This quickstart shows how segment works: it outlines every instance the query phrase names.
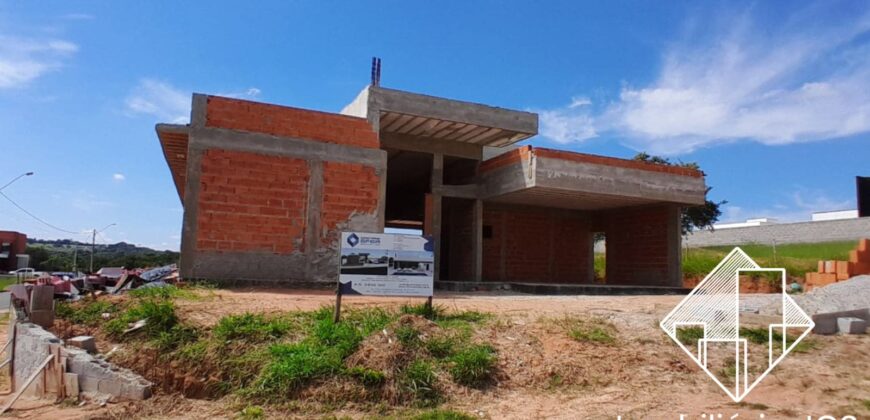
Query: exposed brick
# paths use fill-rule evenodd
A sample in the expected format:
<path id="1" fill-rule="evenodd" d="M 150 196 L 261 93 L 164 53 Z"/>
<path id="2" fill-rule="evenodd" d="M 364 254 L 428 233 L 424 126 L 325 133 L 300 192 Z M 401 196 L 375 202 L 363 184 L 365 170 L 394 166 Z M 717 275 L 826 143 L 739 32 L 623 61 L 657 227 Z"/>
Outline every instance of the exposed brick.
<path id="1" fill-rule="evenodd" d="M 304 239 L 308 178 L 308 165 L 306 161 L 299 159 L 217 149 L 205 151 L 202 158 L 199 201 L 197 249 L 205 251 L 256 251 L 286 254 L 301 250 L 295 244 L 302 244 Z"/>
<path id="2" fill-rule="evenodd" d="M 208 96 L 207 101 L 206 126 L 261 133 L 368 148 L 379 148 L 379 141 L 377 135 L 365 119 L 338 114 L 315 111 L 214 96 Z"/>
<path id="3" fill-rule="evenodd" d="M 542 208 L 519 208 L 488 206 L 484 204 L 483 225 L 488 226 L 492 233 L 491 237 L 484 239 L 482 253 L 483 263 L 482 272 L 484 281 L 513 281 L 567 283 L 587 283 L 591 242 L 589 234 L 589 220 L 581 217 L 567 216 L 563 213 Z M 470 232 L 471 218 L 461 217 L 459 226 L 454 227 L 451 231 L 454 254 L 452 260 L 461 264 L 460 273 L 471 273 Z M 456 215 L 471 214 L 466 209 L 458 209 Z M 461 233 L 468 232 L 468 236 Z"/>
<path id="4" fill-rule="evenodd" d="M 606 210 L 598 213 L 594 229 L 605 233 L 607 252 L 606 278 L 607 284 L 666 284 L 668 276 L 668 218 L 670 214 L 666 206 L 640 206 L 630 208 Z"/>
<path id="5" fill-rule="evenodd" d="M 845 280 L 850 278 L 851 276 L 850 263 L 847 261 L 835 261 L 835 265 L 836 267 L 835 272 L 837 276 L 837 280 Z"/>
<path id="6" fill-rule="evenodd" d="M 352 163 L 325 162 L 323 170 L 323 200 L 321 206 L 321 226 L 328 231 L 325 235 L 321 235 L 321 242 L 330 243 L 336 240 L 338 233 L 336 229 L 341 223 L 345 222 L 354 214 L 373 214 L 377 211 L 378 205 L 379 177 L 373 167 Z"/>

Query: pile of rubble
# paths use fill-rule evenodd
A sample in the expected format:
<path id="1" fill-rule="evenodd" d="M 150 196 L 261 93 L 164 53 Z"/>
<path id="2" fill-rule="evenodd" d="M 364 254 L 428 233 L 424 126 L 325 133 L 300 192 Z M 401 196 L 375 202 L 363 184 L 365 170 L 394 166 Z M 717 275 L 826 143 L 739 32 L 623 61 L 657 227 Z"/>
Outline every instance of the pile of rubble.
<path id="1" fill-rule="evenodd" d="M 179 278 L 176 264 L 166 266 L 149 269 L 138 269 L 126 270 L 120 267 L 104 267 L 92 275 L 75 275 L 75 273 L 63 273 L 59 272 L 25 281 L 27 285 L 45 286 L 49 285 L 54 287 L 54 294 L 56 298 L 62 298 L 76 300 L 86 293 L 109 293 L 116 294 L 141 287 L 161 287 L 178 282 Z"/>

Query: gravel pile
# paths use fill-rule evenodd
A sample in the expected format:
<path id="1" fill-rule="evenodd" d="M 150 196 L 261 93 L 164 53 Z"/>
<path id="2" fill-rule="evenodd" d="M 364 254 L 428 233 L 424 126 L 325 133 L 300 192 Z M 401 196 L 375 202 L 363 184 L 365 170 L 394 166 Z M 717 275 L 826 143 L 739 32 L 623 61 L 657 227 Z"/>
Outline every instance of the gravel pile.
<path id="1" fill-rule="evenodd" d="M 823 287 L 814 289 L 802 296 L 793 296 L 794 300 L 809 314 L 836 312 L 870 308 L 870 275 L 855 276 L 848 280 L 839 282 Z"/>

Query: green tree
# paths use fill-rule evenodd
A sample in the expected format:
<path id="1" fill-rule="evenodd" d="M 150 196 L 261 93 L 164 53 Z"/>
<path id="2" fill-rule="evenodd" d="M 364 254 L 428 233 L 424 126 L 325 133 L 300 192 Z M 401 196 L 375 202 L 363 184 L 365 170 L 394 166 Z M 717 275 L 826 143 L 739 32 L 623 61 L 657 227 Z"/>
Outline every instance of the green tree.
<path id="1" fill-rule="evenodd" d="M 718 220 L 721 215 L 721 211 L 720 206 L 727 204 L 726 200 L 716 202 L 706 199 L 704 205 L 685 207 L 682 209 L 681 228 L 684 235 L 694 230 L 699 230 L 706 229 L 713 230 L 713 226 Z M 650 155 L 644 152 L 640 152 L 634 158 L 634 160 L 655 164 L 669 166 L 675 166 L 698 170 L 703 174 L 698 164 L 694 162 L 683 162 L 679 161 L 675 162 L 663 157 Z M 704 194 L 708 194 L 712 187 L 708 187 Z"/>

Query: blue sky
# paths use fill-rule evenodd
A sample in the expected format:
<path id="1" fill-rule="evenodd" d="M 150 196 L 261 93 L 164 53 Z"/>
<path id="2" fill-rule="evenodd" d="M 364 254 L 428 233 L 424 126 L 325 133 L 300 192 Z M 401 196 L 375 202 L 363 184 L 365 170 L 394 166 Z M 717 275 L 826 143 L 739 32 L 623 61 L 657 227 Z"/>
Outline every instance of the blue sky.
<path id="1" fill-rule="evenodd" d="M 163 249 L 178 249 L 182 210 L 154 131 L 155 122 L 182 122 L 188 117 L 191 91 L 218 94 L 328 111 L 339 111 L 368 81 L 371 55 L 383 58 L 383 86 L 537 112 L 541 114 L 541 133 L 532 144 L 628 158 L 642 150 L 700 164 L 707 174 L 713 200 L 728 200 L 723 221 L 765 216 L 806 221 L 812 211 L 855 208 L 854 175 L 870 175 L 870 2 L 478 2 L 346 2 L 328 1 L 220 2 L 0 1 L 0 185 L 24 171 L 36 172 L 2 191 L 23 207 L 61 230 L 37 222 L 6 201 L 0 199 L 0 229 L 20 230 L 38 238 L 87 238 L 78 232 L 117 223 L 97 237 L 99 242 L 126 241 Z"/>

